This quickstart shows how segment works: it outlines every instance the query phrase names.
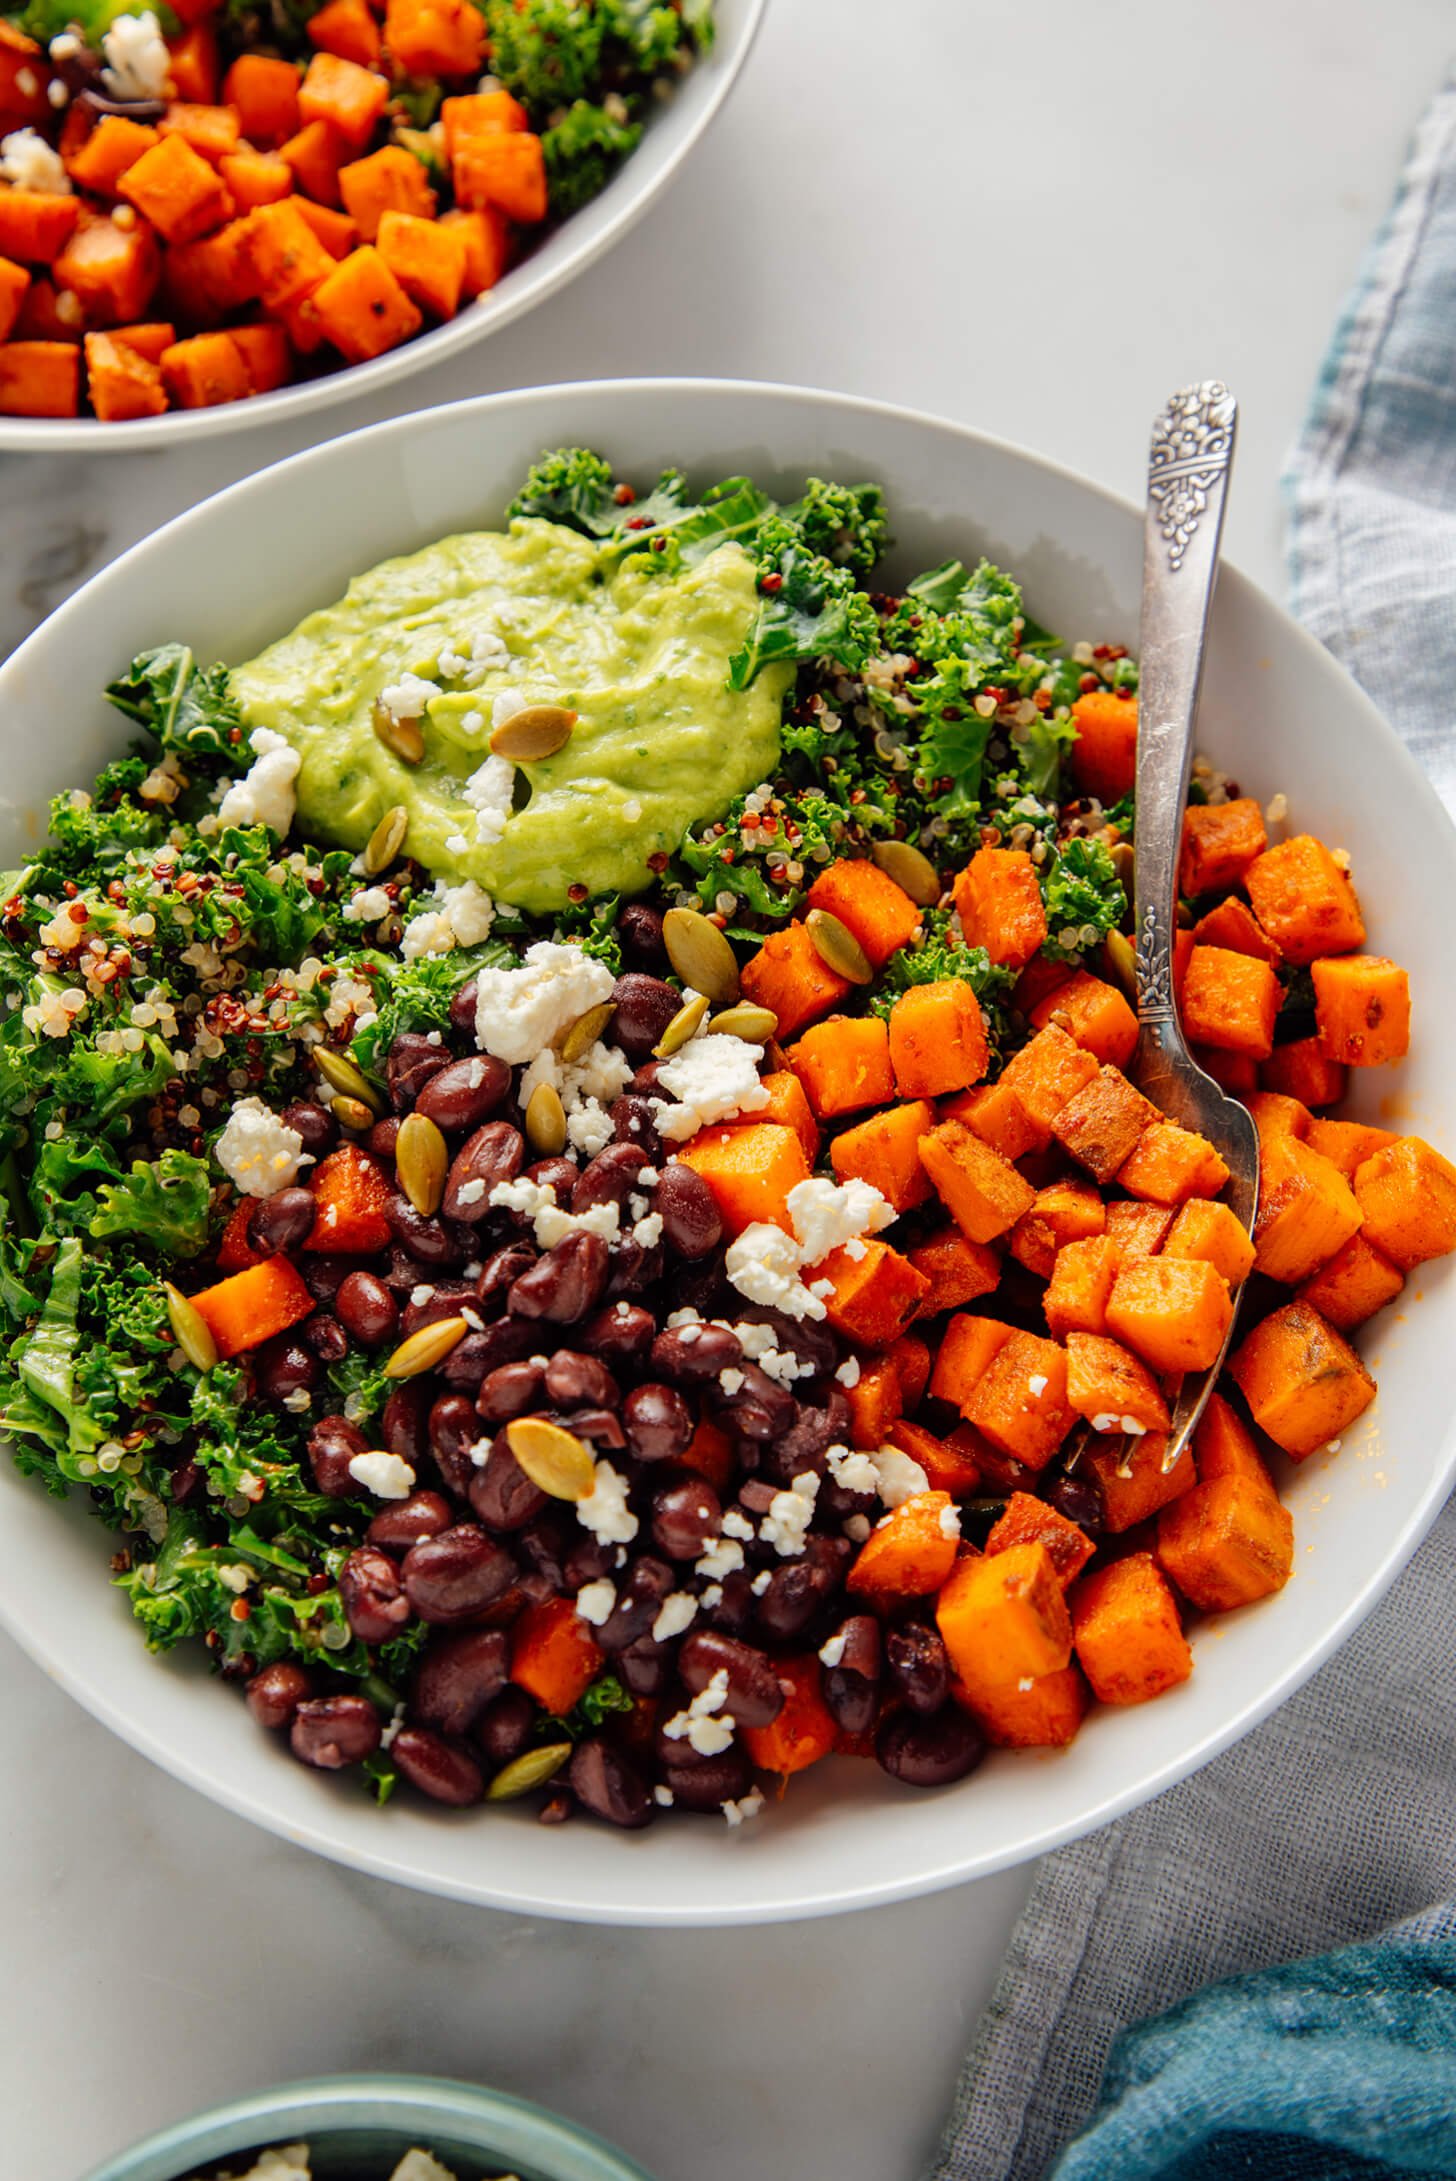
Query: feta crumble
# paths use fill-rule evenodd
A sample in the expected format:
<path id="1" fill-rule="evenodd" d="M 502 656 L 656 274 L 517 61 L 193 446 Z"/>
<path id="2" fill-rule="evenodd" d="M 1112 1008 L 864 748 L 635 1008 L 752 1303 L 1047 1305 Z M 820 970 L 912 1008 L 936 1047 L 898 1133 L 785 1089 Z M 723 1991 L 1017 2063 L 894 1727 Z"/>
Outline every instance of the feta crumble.
<path id="1" fill-rule="evenodd" d="M 513 1065 L 532 1060 L 578 1017 L 610 997 L 615 980 L 608 966 L 574 946 L 539 940 L 528 948 L 519 967 L 487 967 L 480 972 L 477 984 L 476 1037 L 480 1048 Z"/>
<path id="2" fill-rule="evenodd" d="M 724 1800 L 720 1806 L 725 1819 L 731 1828 L 737 1828 L 754 1817 L 764 1808 L 764 1798 L 760 1790 L 754 1788 L 738 1800 Z"/>
<path id="3" fill-rule="evenodd" d="M 886 1508 L 892 1510 L 906 1501 L 929 1490 L 929 1480 L 923 1467 L 900 1450 L 892 1447 L 882 1447 L 870 1457 L 876 1471 L 879 1495 Z"/>
<path id="4" fill-rule="evenodd" d="M 213 1148 L 216 1160 L 240 1193 L 264 1199 L 294 1184 L 303 1165 L 313 1163 L 312 1155 L 304 1153 L 302 1134 L 289 1127 L 261 1100 L 251 1096 L 235 1105 Z"/>
<path id="5" fill-rule="evenodd" d="M 473 879 L 454 884 L 437 878 L 428 907 L 405 926 L 400 942 L 402 954 L 408 959 L 448 953 L 458 946 L 468 948 L 481 944 L 489 935 L 495 912 L 495 904 Z"/>
<path id="6" fill-rule="evenodd" d="M 616 1605 L 616 1588 L 610 1580 L 603 1578 L 586 1585 L 576 1594 L 575 1607 L 578 1614 L 591 1625 L 600 1627 L 609 1619 Z"/>
<path id="7" fill-rule="evenodd" d="M 1103 1434 L 1120 1433 L 1131 1436 L 1140 1436 L 1145 1434 L 1147 1427 L 1134 1417 L 1120 1416 L 1114 1412 L 1102 1412 L 1089 1419 L 1093 1432 Z"/>
<path id="8" fill-rule="evenodd" d="M 874 1457 L 867 1453 L 836 1444 L 826 1451 L 826 1464 L 833 1481 L 848 1493 L 876 1493 L 879 1488 L 879 1476 Z"/>
<path id="9" fill-rule="evenodd" d="M 820 1481 L 816 1472 L 806 1471 L 795 1477 L 789 1490 L 777 1492 L 760 1524 L 759 1535 L 763 1541 L 772 1545 L 781 1558 L 797 1557 L 804 1552 L 806 1535 L 813 1517 Z"/>
<path id="10" fill-rule="evenodd" d="M 223 826 L 247 827 L 261 823 L 283 838 L 292 826 L 296 808 L 295 782 L 301 765 L 301 755 L 281 736 L 266 728 L 254 729 L 249 741 L 256 759 L 246 775 L 230 784 L 219 805 L 218 818 Z"/>
<path id="11" fill-rule="evenodd" d="M 847 1636 L 841 1629 L 828 1639 L 819 1649 L 818 1656 L 822 1664 L 829 1669 L 837 1668 L 842 1662 L 847 1643 Z"/>
<path id="12" fill-rule="evenodd" d="M 511 760 L 492 754 L 465 782 L 461 790 L 462 797 L 476 812 L 476 841 L 491 846 L 502 837 L 513 806 L 515 768 Z"/>
<path id="13" fill-rule="evenodd" d="M 672 1592 L 664 1599 L 652 1626 L 653 1641 L 665 1643 L 684 1633 L 694 1620 L 698 1610 L 698 1599 L 689 1592 Z"/>
<path id="14" fill-rule="evenodd" d="M 658 1084 L 681 1102 L 676 1105 L 654 1098 L 652 1102 L 657 1129 L 664 1140 L 683 1142 L 711 1123 L 764 1108 L 770 1100 L 757 1072 L 764 1048 L 722 1033 L 708 1033 L 692 1040 L 658 1069 Z"/>
<path id="15" fill-rule="evenodd" d="M 697 1755 L 708 1756 L 720 1754 L 731 1745 L 734 1730 L 732 1720 L 720 1717 L 728 1695 L 728 1677 L 726 1669 L 719 1669 L 701 1692 L 691 1700 L 690 1704 L 666 1723 L 663 1732 L 669 1740 L 686 1740 Z"/>
<path id="16" fill-rule="evenodd" d="M 103 82 L 110 95 L 119 100 L 158 100 L 165 96 L 171 61 L 156 14 L 150 10 L 118 16 L 101 40 L 104 59 Z"/>
<path id="17" fill-rule="evenodd" d="M 822 1319 L 825 1315 L 824 1303 L 800 1279 L 801 1254 L 795 1239 L 773 1224 L 754 1222 L 730 1244 L 725 1257 L 725 1271 L 730 1282 L 747 1300 L 779 1310 L 795 1319 Z"/>
<path id="18" fill-rule="evenodd" d="M 351 1456 L 348 1466 L 350 1476 L 377 1497 L 388 1500 L 399 1500 L 407 1498 L 416 1481 L 414 1469 L 398 1455 L 384 1450 L 373 1450 Z"/>
<path id="19" fill-rule="evenodd" d="M 380 691 L 378 702 L 395 721 L 415 721 L 422 717 L 430 701 L 441 694 L 438 684 L 406 671 L 397 683 L 387 685 Z"/>
<path id="20" fill-rule="evenodd" d="M 345 921 L 356 922 L 376 922 L 388 914 L 391 907 L 390 896 L 383 887 L 375 886 L 358 890 L 343 904 L 342 915 Z"/>
<path id="21" fill-rule="evenodd" d="M 72 184 L 59 154 L 31 127 L 9 133 L 0 140 L 0 177 L 16 188 L 46 194 L 72 194 Z"/>
<path id="22" fill-rule="evenodd" d="M 629 1482 L 604 1459 L 596 1461 L 592 1492 L 576 1503 L 577 1520 L 603 1543 L 628 1544 L 635 1538 L 639 1529 L 638 1519 L 628 1505 Z"/>
<path id="23" fill-rule="evenodd" d="M 786 1202 L 804 1264 L 814 1265 L 836 1248 L 849 1245 L 889 1224 L 896 1216 L 893 1208 L 878 1190 L 856 1177 L 840 1185 L 824 1178 L 811 1178 L 790 1189 Z"/>
<path id="24" fill-rule="evenodd" d="M 940 1509 L 939 1520 L 939 1527 L 942 1537 L 958 1540 L 961 1536 L 960 1515 L 959 1509 L 952 1504 Z"/>

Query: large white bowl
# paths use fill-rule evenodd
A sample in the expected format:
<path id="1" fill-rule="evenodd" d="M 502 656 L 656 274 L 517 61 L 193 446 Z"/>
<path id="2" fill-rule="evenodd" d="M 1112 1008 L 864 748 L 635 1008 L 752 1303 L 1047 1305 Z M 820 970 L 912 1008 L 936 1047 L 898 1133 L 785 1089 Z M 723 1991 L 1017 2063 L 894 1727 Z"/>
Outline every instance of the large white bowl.
<path id="1" fill-rule="evenodd" d="M 1287 1479 L 1297 1538 L 1295 1577 L 1278 1597 L 1201 1629 L 1192 1681 L 1144 1709 L 1097 1712 L 1068 1752 L 996 1755 L 966 1783 L 928 1795 L 896 1788 L 874 1765 L 836 1760 L 793 1782 L 785 1803 L 741 1831 L 691 1820 L 625 1836 L 586 1822 L 545 1829 L 523 1813 L 443 1813 L 403 1796 L 382 1814 L 352 1790 L 298 1767 L 195 1662 L 149 1658 L 105 1569 L 111 1541 L 78 1504 L 64 1508 L 3 1464 L 0 1479 L 6 1549 L 0 1613 L 19 1641 L 88 1708 L 175 1775 L 284 1836 L 351 1864 L 421 1888 L 527 1912 L 613 1923 L 721 1923 L 809 1916 L 901 1898 L 1020 1862 L 1096 1827 L 1191 1772 L 1269 1713 L 1339 1645 L 1400 1570 L 1449 1489 L 1456 1460 L 1448 1366 L 1456 1333 L 1456 1285 L 1439 1265 L 1419 1274 L 1365 1343 L 1381 1395 L 1335 1456 L 1315 1457 Z M 386 423 L 286 461 L 178 519 L 93 579 L 0 669 L 9 804 L 0 814 L 0 865 L 38 840 L 47 795 L 88 778 L 127 738 L 98 692 L 139 648 L 182 637 L 204 658 L 244 659 L 371 563 L 462 527 L 495 522 L 530 459 L 552 443 L 591 443 L 639 480 L 676 461 L 700 482 L 739 471 L 794 492 L 805 474 L 881 481 L 891 494 L 899 574 L 982 550 L 1020 574 L 1037 617 L 1073 637 L 1135 639 L 1142 525 L 1138 511 L 1046 461 L 951 424 L 834 395 L 744 384 L 637 382 L 548 388 L 466 403 Z M 1404 748 L 1327 655 L 1245 579 L 1226 569 L 1218 589 L 1200 740 L 1252 792 L 1287 792 L 1296 821 L 1352 852 L 1373 943 L 1411 967 L 1418 1029 L 1410 1062 L 1361 1083 L 1357 1103 L 1456 1149 L 1456 1023 L 1442 1003 L 1456 913 L 1456 835 Z"/>
<path id="2" fill-rule="evenodd" d="M 722 106 L 743 70 L 769 0 L 715 0 L 716 35 L 710 52 L 698 59 L 667 101 L 652 109 L 641 142 L 600 195 L 568 219 L 536 250 L 475 303 L 466 305 L 455 318 L 365 364 L 353 365 L 247 400 L 122 422 L 105 422 L 89 417 L 54 419 L 0 416 L 0 450 L 97 454 L 169 447 L 283 421 L 383 391 L 423 368 L 451 357 L 519 317 L 591 265 L 630 229 L 676 174 Z"/>

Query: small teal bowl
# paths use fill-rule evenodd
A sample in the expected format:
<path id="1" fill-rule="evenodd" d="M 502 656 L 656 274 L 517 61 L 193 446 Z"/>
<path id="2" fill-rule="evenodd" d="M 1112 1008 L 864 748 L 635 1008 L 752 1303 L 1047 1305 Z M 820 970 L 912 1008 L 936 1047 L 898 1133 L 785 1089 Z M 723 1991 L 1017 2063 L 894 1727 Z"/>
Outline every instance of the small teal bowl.
<path id="1" fill-rule="evenodd" d="M 304 2081 L 264 2091 L 173 2125 L 94 2169 L 83 2181 L 192 2181 L 230 2162 L 242 2171 L 244 2155 L 302 2140 L 310 2145 L 316 2181 L 387 2181 L 393 2164 L 416 2145 L 432 2151 L 464 2181 L 493 2181 L 500 2175 L 517 2174 L 521 2181 L 651 2181 L 645 2170 L 600 2138 L 527 2101 L 459 2081 L 409 2076 L 358 2075 Z"/>

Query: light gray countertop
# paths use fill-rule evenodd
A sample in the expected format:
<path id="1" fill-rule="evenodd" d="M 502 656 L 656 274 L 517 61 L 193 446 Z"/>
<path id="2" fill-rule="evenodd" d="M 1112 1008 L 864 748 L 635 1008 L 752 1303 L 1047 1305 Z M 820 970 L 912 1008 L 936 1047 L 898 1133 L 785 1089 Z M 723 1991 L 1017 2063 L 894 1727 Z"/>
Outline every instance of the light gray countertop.
<path id="1" fill-rule="evenodd" d="M 1404 0 L 1398 20 L 1371 0 L 1227 0 L 1215 10 L 1144 0 L 1031 0 L 1013 9 L 946 0 L 778 0 L 736 98 L 677 186 L 613 253 L 563 294 L 460 361 L 408 380 L 394 402 L 341 405 L 334 428 L 495 387 L 647 371 L 821 383 L 937 411 L 1034 446 L 1126 493 L 1138 493 L 1147 425 L 1162 395 L 1184 380 L 1219 373 L 1240 394 L 1242 441 L 1227 547 L 1254 577 L 1280 589 L 1277 478 L 1341 300 L 1389 197 L 1409 130 L 1448 62 L 1449 13 L 1442 0 Z M 377 2065 L 462 2073 L 540 2098 L 619 2139 L 665 2181 L 731 2181 L 769 2171 L 790 2181 L 911 2181 L 921 2168 L 1024 1888 L 1015 1874 L 910 1906 L 772 1931 L 624 1934 L 535 1923 L 422 1898 L 325 1865 L 217 1810 L 122 1747 L 3 1640 L 0 1911 L 7 1966 L 0 2064 L 12 2171 L 30 2181 L 75 2181 L 88 2163 L 166 2118 L 290 2074 Z M 305 444 L 305 431 L 281 427 L 162 456 L 0 459 L 0 650 L 7 649 L 94 568 L 201 496 Z"/>

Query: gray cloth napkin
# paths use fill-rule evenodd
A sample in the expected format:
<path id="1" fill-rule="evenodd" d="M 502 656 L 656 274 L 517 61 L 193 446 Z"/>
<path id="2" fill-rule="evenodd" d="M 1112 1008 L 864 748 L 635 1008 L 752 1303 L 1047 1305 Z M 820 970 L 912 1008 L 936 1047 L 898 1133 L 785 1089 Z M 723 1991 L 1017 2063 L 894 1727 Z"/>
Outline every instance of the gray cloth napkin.
<path id="1" fill-rule="evenodd" d="M 1456 1501 L 1452 1502 L 1384 1604 L 1309 1685 L 1237 1747 L 1139 1812 L 1044 1861 L 962 2075 L 931 2181 L 1041 2181 L 1056 2154 L 1092 2114 L 1110 2044 L 1127 2024 L 1168 2008 L 1205 1983 L 1359 1940 L 1456 1894 L 1456 1686 L 1451 1629 L 1456 1586 Z M 1294 607 L 1394 722 L 1456 808 L 1456 135 L 1456 80 L 1423 121 L 1392 212 L 1341 322 L 1287 479 Z"/>

